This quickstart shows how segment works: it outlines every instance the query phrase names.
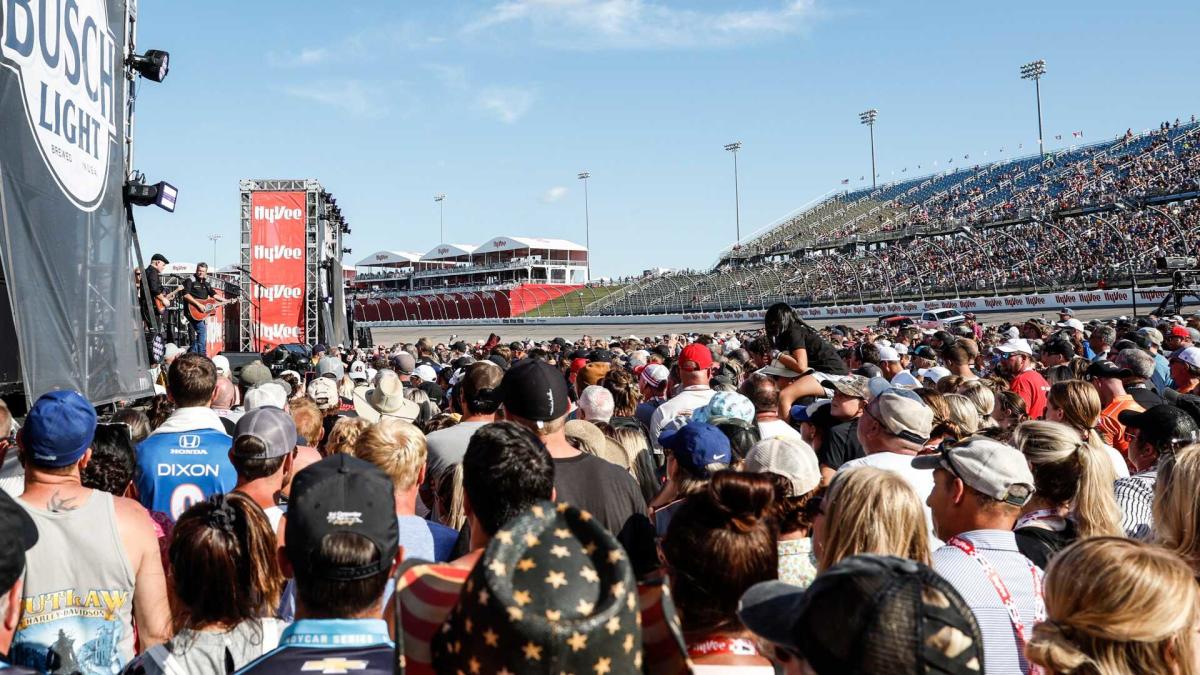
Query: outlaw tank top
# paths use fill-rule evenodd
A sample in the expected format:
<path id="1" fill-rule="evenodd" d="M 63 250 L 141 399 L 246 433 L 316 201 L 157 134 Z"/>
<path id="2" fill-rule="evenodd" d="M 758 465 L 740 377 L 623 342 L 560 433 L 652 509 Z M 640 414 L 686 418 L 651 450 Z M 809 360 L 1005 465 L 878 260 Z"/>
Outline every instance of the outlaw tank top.
<path id="1" fill-rule="evenodd" d="M 15 634 L 9 657 L 13 663 L 50 673 L 117 673 L 133 656 L 132 608 L 135 576 L 118 531 L 113 495 L 94 489 L 82 506 L 72 511 L 50 512 L 19 502 L 30 514 L 38 527 L 39 541 L 27 554 L 23 594 L 24 612 Z"/>

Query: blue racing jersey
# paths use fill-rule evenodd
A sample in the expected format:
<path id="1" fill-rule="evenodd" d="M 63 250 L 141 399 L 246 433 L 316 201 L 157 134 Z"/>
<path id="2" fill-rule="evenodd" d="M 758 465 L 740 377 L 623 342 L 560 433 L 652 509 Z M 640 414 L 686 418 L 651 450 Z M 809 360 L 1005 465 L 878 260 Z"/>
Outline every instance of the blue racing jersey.
<path id="1" fill-rule="evenodd" d="M 149 510 L 167 513 L 174 521 L 191 505 L 212 495 L 232 491 L 236 484 L 236 472 L 228 457 L 232 441 L 230 435 L 211 429 L 201 429 L 188 431 L 152 434 L 137 446 L 137 467 L 135 479 L 140 503 Z"/>
<path id="2" fill-rule="evenodd" d="M 265 675 L 288 673 L 337 673 L 355 675 L 383 675 L 395 672 L 395 646 L 389 637 L 386 623 L 380 619 L 301 619 L 284 629 L 278 647 L 252 662 L 238 672 Z"/>

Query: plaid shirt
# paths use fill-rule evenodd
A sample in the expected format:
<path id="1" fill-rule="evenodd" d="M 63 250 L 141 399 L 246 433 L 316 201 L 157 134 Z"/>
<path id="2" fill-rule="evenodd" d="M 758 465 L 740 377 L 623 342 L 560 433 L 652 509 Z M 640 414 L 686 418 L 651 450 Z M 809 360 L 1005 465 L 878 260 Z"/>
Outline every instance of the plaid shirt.
<path id="1" fill-rule="evenodd" d="M 1131 538 L 1141 540 L 1148 540 L 1153 530 L 1152 505 L 1157 475 L 1157 467 L 1120 479 L 1114 482 L 1114 495 L 1123 515 L 1121 525 L 1126 535 Z"/>

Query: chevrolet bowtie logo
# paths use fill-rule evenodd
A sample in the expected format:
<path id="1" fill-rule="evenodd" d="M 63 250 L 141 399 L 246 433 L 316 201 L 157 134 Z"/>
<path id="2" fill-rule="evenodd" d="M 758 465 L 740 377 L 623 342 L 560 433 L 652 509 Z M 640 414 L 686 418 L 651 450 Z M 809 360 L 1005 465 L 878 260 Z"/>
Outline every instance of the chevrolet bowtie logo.
<path id="1" fill-rule="evenodd" d="M 307 661 L 302 665 L 301 672 L 318 672 L 328 674 L 344 674 L 359 670 L 366 670 L 368 666 L 368 662 L 364 660 L 350 660 L 340 657 L 331 657 L 316 661 Z"/>

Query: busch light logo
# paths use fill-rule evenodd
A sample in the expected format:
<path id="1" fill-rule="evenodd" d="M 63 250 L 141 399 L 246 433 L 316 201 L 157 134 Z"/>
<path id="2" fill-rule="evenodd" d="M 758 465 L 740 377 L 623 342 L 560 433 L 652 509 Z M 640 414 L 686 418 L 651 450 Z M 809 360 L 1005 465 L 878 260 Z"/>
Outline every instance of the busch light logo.
<path id="1" fill-rule="evenodd" d="M 0 64 L 14 71 L 20 83 L 27 121 L 42 157 L 63 192 L 79 207 L 88 211 L 96 209 L 105 193 L 111 152 L 117 141 L 118 79 L 123 76 L 117 39 L 110 30 L 105 0 L 0 0 Z M 5 136 L 14 131 L 14 120 L 7 120 Z"/>
<path id="2" fill-rule="evenodd" d="M 269 262 L 274 262 L 277 260 L 302 260 L 304 255 L 302 247 L 288 247 L 281 245 L 269 246 L 257 245 L 253 247 L 253 257 L 258 260 Z"/>
<path id="3" fill-rule="evenodd" d="M 260 327 L 260 335 L 261 339 L 276 342 L 297 342 L 301 341 L 300 335 L 301 331 L 299 327 L 279 324 L 262 324 Z"/>
<path id="4" fill-rule="evenodd" d="M 301 288 L 284 285 L 273 285 L 269 286 L 255 286 L 255 297 L 269 301 L 288 299 L 298 300 L 302 299 L 303 292 Z"/>
<path id="5" fill-rule="evenodd" d="M 300 220 L 303 216 L 302 210 L 298 208 L 289 208 L 285 206 L 278 206 L 268 207 L 256 205 L 253 210 L 253 219 L 263 221 L 273 224 L 278 220 Z"/>

